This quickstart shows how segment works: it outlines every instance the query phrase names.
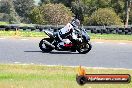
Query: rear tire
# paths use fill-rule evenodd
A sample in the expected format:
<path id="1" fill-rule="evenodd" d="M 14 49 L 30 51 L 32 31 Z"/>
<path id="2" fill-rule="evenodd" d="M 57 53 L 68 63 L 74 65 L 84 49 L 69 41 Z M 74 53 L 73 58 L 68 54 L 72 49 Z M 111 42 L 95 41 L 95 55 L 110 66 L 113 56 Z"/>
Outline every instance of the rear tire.
<path id="1" fill-rule="evenodd" d="M 85 54 L 89 52 L 91 50 L 92 46 L 90 43 L 83 43 L 77 48 L 80 48 L 76 50 L 81 54 Z"/>
<path id="2" fill-rule="evenodd" d="M 45 38 L 41 40 L 39 44 L 40 49 L 44 52 L 50 52 L 54 49 L 52 48 L 47 45 L 43 43 L 43 40 L 45 40 L 51 43 L 52 41 L 51 42 L 50 38 Z"/>

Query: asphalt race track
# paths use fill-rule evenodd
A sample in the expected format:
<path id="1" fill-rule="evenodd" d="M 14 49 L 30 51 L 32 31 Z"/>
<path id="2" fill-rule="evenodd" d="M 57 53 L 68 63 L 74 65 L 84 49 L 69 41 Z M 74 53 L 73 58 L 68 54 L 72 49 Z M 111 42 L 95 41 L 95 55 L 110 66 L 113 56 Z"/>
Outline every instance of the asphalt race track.
<path id="1" fill-rule="evenodd" d="M 78 52 L 73 53 L 67 52 L 53 51 L 50 53 L 42 53 L 38 46 L 39 42 L 42 39 L 23 39 L 17 38 L 19 39 L 11 38 L 0 38 L 0 63 L 3 64 L 33 64 L 52 65 L 59 65 L 74 66 L 78 66 L 80 65 L 90 67 L 99 67 L 118 68 L 127 68 L 132 69 L 132 43 L 116 43 L 96 42 L 92 42 L 93 47 L 91 51 L 87 54 L 78 54 Z"/>

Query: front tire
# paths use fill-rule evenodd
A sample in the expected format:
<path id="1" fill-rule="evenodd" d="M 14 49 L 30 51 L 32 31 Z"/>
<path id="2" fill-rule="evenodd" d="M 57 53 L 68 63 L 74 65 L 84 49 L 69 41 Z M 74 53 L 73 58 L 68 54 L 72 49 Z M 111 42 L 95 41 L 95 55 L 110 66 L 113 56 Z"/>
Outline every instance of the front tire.
<path id="1" fill-rule="evenodd" d="M 45 38 L 41 40 L 39 44 L 40 49 L 44 52 L 50 52 L 54 49 L 43 43 L 44 39 L 45 40 L 51 43 L 52 41 L 51 42 L 50 38 Z"/>
<path id="2" fill-rule="evenodd" d="M 77 50 L 80 54 L 85 54 L 89 52 L 91 50 L 92 46 L 90 43 L 83 43 L 80 45 L 79 46 Z"/>

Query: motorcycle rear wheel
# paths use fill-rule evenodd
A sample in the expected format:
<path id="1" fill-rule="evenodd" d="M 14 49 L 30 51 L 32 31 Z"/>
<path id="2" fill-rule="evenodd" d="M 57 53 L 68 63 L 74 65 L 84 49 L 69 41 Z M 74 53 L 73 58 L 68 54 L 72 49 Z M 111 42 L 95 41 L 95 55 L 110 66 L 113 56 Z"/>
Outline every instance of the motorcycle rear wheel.
<path id="1" fill-rule="evenodd" d="M 41 40 L 39 44 L 40 49 L 44 52 L 50 52 L 54 49 L 45 44 L 44 43 L 43 41 L 45 40 L 51 43 L 51 40 L 49 38 L 45 38 Z"/>

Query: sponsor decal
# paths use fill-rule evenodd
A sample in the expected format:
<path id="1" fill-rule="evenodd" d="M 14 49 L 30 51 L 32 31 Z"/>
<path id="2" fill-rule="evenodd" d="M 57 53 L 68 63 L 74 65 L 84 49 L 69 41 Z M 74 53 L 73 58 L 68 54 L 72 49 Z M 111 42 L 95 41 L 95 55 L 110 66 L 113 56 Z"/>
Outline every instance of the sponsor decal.
<path id="1" fill-rule="evenodd" d="M 114 84 L 112 83 L 119 84 L 126 83 L 130 83 L 131 79 L 131 76 L 128 74 L 86 74 L 86 72 L 83 68 L 82 69 L 80 65 L 79 70 L 79 74 L 76 75 L 76 80 L 79 85 L 90 84 L 98 83 L 96 84 L 102 83 L 100 84 L 104 83 L 109 84 L 107 83 Z"/>

